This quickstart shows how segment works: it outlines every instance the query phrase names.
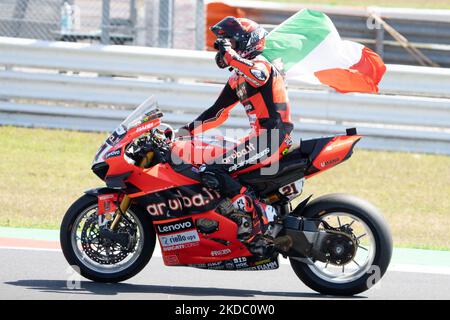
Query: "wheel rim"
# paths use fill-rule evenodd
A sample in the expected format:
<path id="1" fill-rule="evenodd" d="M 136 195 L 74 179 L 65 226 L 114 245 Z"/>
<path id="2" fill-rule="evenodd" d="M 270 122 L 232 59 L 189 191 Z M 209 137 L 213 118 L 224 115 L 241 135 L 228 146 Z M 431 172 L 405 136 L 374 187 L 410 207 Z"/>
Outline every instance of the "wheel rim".
<path id="1" fill-rule="evenodd" d="M 71 241 L 73 250 L 80 263 L 89 269 L 101 273 L 108 274 L 121 272 L 131 266 L 139 257 L 143 249 L 144 239 L 143 227 L 140 221 L 132 210 L 127 210 L 126 214 L 126 218 L 131 221 L 136 230 L 134 246 L 126 253 L 120 251 L 119 245 L 115 243 L 110 246 L 109 251 L 102 242 L 102 238 L 97 234 L 99 229 L 97 210 L 97 203 L 82 211 L 78 216 L 73 226 L 71 233 Z M 95 251 L 98 248 L 97 254 L 99 259 L 93 257 L 92 253 L 88 254 L 89 250 Z M 108 256 L 117 256 L 106 264 L 103 260 L 108 261 Z M 86 240 L 85 235 L 87 232 L 92 237 Z M 123 227 L 124 223 L 120 222 L 119 228 Z"/>
<path id="2" fill-rule="evenodd" d="M 357 251 L 352 260 L 345 264 L 338 266 L 309 259 L 308 267 L 318 277 L 328 282 L 342 284 L 353 282 L 365 274 L 371 269 L 376 253 L 376 244 L 375 239 L 371 230 L 363 220 L 349 213 L 337 212 L 322 215 L 320 220 L 324 220 L 333 227 L 339 227 L 350 223 L 353 230 L 353 233 L 358 241 Z"/>

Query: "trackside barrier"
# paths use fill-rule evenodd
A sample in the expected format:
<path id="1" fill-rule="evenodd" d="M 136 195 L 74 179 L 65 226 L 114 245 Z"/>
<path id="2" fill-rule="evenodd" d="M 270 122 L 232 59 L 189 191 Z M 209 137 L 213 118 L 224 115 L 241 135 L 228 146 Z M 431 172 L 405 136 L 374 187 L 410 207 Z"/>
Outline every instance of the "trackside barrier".
<path id="1" fill-rule="evenodd" d="M 214 102 L 230 72 L 216 69 L 212 53 L 206 52 L 118 46 L 103 46 L 73 43 L 49 42 L 22 39 L 0 38 L 0 64 L 5 68 L 0 74 L 0 123 L 16 125 L 54 127 L 84 130 L 111 130 L 134 107 L 150 95 L 155 95 L 166 114 L 165 120 L 175 125 L 183 124 L 194 119 L 196 115 Z M 367 135 L 361 142 L 361 146 L 374 149 L 398 150 L 450 154 L 450 71 L 446 69 L 388 65 L 388 72 L 381 85 L 383 94 L 378 95 L 356 94 L 338 94 L 319 87 L 289 82 L 289 93 L 297 137 L 309 137 L 341 132 L 348 126 L 357 126 L 360 133 Z M 248 128 L 248 122 L 238 106 L 226 126 L 237 128 Z"/>

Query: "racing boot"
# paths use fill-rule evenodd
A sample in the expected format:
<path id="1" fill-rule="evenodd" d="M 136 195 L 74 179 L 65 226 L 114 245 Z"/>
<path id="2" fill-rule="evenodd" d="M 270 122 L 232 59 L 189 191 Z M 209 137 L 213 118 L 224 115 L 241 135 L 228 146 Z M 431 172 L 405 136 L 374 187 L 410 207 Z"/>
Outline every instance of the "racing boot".
<path id="1" fill-rule="evenodd" d="M 234 196 L 231 200 L 232 205 L 235 209 L 243 212 L 250 216 L 252 220 L 252 230 L 250 239 L 257 235 L 263 235 L 263 229 L 261 225 L 261 216 L 257 209 L 254 197 L 253 198 L 244 186 L 238 195 Z"/>
<path id="2" fill-rule="evenodd" d="M 276 213 L 273 207 L 269 206 L 265 207 L 250 194 L 245 187 L 241 189 L 241 193 L 231 199 L 232 205 L 235 209 L 239 210 L 249 215 L 252 219 L 252 228 L 250 237 L 244 241 L 244 242 L 253 254 L 263 257 L 271 256 L 273 252 L 273 247 L 272 243 L 273 237 L 270 235 L 273 233 L 271 224 L 268 219 L 273 220 Z M 265 209 L 268 209 L 268 213 L 265 213 Z"/>
<path id="3" fill-rule="evenodd" d="M 282 224 L 281 220 L 276 211 L 275 208 L 270 205 L 263 203 L 257 203 L 260 207 L 263 214 L 264 228 L 263 233 L 265 238 L 267 238 L 271 243 L 278 234 L 282 229 Z"/>

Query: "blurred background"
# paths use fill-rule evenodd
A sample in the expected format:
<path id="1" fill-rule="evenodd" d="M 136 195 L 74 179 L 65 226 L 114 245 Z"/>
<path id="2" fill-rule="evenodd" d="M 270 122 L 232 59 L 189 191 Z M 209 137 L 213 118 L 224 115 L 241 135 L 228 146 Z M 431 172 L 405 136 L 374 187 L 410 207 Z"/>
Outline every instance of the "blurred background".
<path id="1" fill-rule="evenodd" d="M 0 142 L 2 148 L 0 166 L 0 231 L 10 228 L 58 229 L 62 217 L 69 206 L 85 190 L 103 184 L 89 169 L 95 152 L 110 131 L 138 104 L 151 94 L 156 96 L 168 122 L 176 127 L 189 121 L 214 102 L 230 73 L 216 68 L 211 50 L 213 39 L 207 28 L 228 15 L 251 18 L 270 30 L 304 7 L 324 11 L 335 24 L 342 38 L 359 42 L 375 50 L 386 62 L 388 71 L 380 86 L 380 95 L 338 94 L 322 87 L 299 82 L 289 82 L 290 97 L 296 126 L 295 139 L 345 132 L 345 128 L 355 126 L 364 136 L 351 160 L 308 182 L 304 195 L 337 192 L 349 192 L 367 199 L 381 209 L 392 227 L 396 247 L 450 250 L 450 36 L 450 1 L 389 0 L 367 1 L 337 0 L 293 1 L 117 0 L 1 0 L 0 5 Z M 235 110 L 226 128 L 247 128 L 242 110 Z"/>
<path id="2" fill-rule="evenodd" d="M 203 50 L 212 48 L 213 36 L 206 28 L 227 15 L 251 18 L 263 25 L 269 31 L 303 7 L 318 9 L 328 14 L 335 24 L 343 38 L 357 41 L 366 45 L 382 56 L 387 63 L 393 63 L 450 67 L 450 26 L 447 13 L 434 9 L 450 9 L 450 1 L 406 1 L 402 0 L 388 1 L 354 1 L 350 0 L 334 1 L 289 1 L 285 3 L 265 1 L 219 1 L 197 0 L 3 0 L 0 4 L 0 36 L 57 41 L 85 42 L 107 44 L 120 44 L 166 48 Z M 405 54 L 405 40 L 410 42 L 428 58 L 423 61 L 414 54 Z M 388 24 L 397 33 L 387 32 L 385 26 L 378 23 L 370 17 L 371 13 L 382 15 Z"/>

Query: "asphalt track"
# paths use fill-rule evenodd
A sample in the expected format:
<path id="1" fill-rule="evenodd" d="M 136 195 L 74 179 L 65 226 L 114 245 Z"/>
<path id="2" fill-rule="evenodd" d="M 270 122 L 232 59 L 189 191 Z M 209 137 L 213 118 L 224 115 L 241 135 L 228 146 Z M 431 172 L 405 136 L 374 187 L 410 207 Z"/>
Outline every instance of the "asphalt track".
<path id="1" fill-rule="evenodd" d="M 164 267 L 159 246 L 156 247 L 152 260 L 141 273 L 125 282 L 118 284 L 101 284 L 92 282 L 82 278 L 69 267 L 59 247 L 58 230 L 7 228 L 0 227 L 0 299 L 171 299 L 302 299 L 342 299 L 342 297 L 321 296 L 302 284 L 296 277 L 286 259 L 280 259 L 281 265 L 278 270 L 266 271 L 246 271 L 248 272 L 203 270 L 181 267 Z M 387 273 L 378 285 L 353 299 L 450 299 L 450 251 L 436 251 L 395 248 L 392 261 Z M 72 282 L 67 280 L 80 280 L 78 288 L 70 289 Z"/>
<path id="2" fill-rule="evenodd" d="M 322 296 L 309 289 L 298 280 L 288 264 L 282 263 L 278 270 L 253 272 L 219 271 L 200 270 L 191 268 L 165 267 L 160 257 L 155 256 L 141 273 L 125 282 L 118 284 L 101 284 L 82 279 L 79 288 L 69 289 L 66 282 L 73 274 L 59 249 L 17 248 L 0 247 L 1 270 L 0 277 L 0 299 L 71 299 L 172 299 L 193 299 L 197 300 L 206 299 L 450 299 L 450 275 L 449 268 L 437 268 L 410 266 L 409 270 L 404 266 L 393 266 L 377 286 L 358 296 L 350 298 Z"/>

